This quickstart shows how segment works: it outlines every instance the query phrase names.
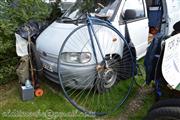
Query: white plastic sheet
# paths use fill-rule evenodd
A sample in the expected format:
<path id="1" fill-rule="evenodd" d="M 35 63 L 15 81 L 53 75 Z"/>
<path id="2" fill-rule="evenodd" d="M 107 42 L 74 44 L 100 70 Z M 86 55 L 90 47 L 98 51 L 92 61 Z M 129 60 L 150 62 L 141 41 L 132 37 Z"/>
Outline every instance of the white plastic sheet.
<path id="1" fill-rule="evenodd" d="M 27 47 L 28 43 L 27 40 L 26 40 L 19 35 L 15 33 L 16 41 L 16 51 L 17 55 L 21 57 L 27 55 L 28 55 L 28 51 Z"/>

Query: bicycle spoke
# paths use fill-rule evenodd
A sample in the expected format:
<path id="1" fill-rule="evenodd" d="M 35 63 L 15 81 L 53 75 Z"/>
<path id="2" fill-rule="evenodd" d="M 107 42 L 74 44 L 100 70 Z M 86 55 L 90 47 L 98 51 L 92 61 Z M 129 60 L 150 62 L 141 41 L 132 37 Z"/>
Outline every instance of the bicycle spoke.
<path id="1" fill-rule="evenodd" d="M 67 38 L 64 43 L 60 51 L 58 61 L 58 73 L 60 80 L 61 86 L 66 97 L 75 107 L 84 112 L 93 115 L 102 115 L 110 113 L 117 109 L 126 99 L 132 87 L 131 87 L 133 79 L 132 59 L 131 52 L 128 48 L 128 46 L 124 40 L 112 27 L 105 24 L 98 23 L 100 24 L 93 23 L 92 26 L 83 25 L 74 30 Z M 67 62 L 62 60 L 63 53 L 74 53 L 74 56 L 71 56 L 71 62 Z M 91 54 L 90 58 L 84 54 L 85 56 L 78 54 L 79 56 L 75 53 L 84 53 L 82 52 Z M 85 62 L 81 62 L 86 59 L 90 61 L 83 63 Z"/>

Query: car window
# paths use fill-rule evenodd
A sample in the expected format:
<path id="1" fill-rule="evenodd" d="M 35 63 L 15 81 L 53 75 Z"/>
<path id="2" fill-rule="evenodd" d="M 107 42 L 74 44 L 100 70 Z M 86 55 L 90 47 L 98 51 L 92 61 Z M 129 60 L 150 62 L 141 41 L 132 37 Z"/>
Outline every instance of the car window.
<path id="1" fill-rule="evenodd" d="M 116 10 L 118 6 L 121 1 L 122 0 L 77 0 L 77 2 L 69 9 L 65 12 L 61 18 L 67 18 L 73 20 L 79 19 L 83 19 L 87 16 L 85 16 L 85 12 L 96 13 L 96 14 L 107 15 L 111 17 L 115 13 L 115 9 Z M 98 4 L 99 3 L 103 6 L 99 6 Z"/>
<path id="2" fill-rule="evenodd" d="M 123 8 L 122 15 L 124 15 L 126 10 L 134 10 L 136 14 L 135 18 L 134 19 L 142 18 L 145 17 L 145 12 L 144 7 L 143 0 L 133 0 L 133 3 L 132 0 L 126 0 Z"/>
<path id="3" fill-rule="evenodd" d="M 120 1 L 118 0 L 107 0 L 110 2 L 106 2 L 108 3 L 104 6 L 104 8 L 100 10 L 99 14 L 111 16 L 115 13 L 114 12 L 118 6 L 118 5 Z"/>

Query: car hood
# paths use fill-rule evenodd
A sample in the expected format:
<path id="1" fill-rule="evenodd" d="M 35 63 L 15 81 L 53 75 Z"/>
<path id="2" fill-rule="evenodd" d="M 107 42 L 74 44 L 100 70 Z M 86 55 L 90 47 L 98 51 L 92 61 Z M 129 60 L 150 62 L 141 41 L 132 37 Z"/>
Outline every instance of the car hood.
<path id="1" fill-rule="evenodd" d="M 41 57 L 42 57 L 45 59 L 56 63 L 57 61 L 57 57 L 59 54 L 59 52 L 64 42 L 68 36 L 74 29 L 78 27 L 77 25 L 64 23 L 60 23 L 54 22 L 44 31 L 41 34 L 38 38 L 36 43 L 37 49 L 40 53 Z M 122 41 L 120 36 L 111 30 L 107 27 L 105 27 L 96 25 L 94 26 L 93 26 L 97 36 L 96 35 L 98 42 L 94 42 L 94 48 L 96 51 L 96 53 L 98 61 L 102 61 L 102 57 L 100 52 L 98 44 L 100 45 L 101 51 L 103 51 L 103 56 L 113 54 L 118 54 L 122 57 L 124 43 Z M 72 47 L 70 43 L 68 44 L 70 45 L 67 50 L 65 48 L 63 52 L 78 52 L 80 51 L 93 53 L 91 43 L 89 39 L 87 39 L 89 34 L 85 33 L 87 32 L 81 32 L 89 29 L 87 27 L 83 27 L 80 31 L 77 31 L 76 35 L 81 35 L 82 33 L 84 39 L 78 40 L 80 39 L 74 39 L 73 42 L 76 43 L 77 47 L 71 48 L 69 50 L 69 47 Z M 93 63 L 94 59 L 91 59 L 90 63 L 89 61 L 88 64 L 89 64 Z M 93 55 L 92 58 L 94 57 Z"/>
<path id="2" fill-rule="evenodd" d="M 47 52 L 50 54 L 52 54 L 56 56 L 58 55 L 61 47 L 63 43 L 67 37 L 74 29 L 78 27 L 77 25 L 71 24 L 67 24 L 55 22 L 52 23 L 52 24 L 41 33 L 37 39 L 36 44 L 37 49 L 38 51 Z"/>

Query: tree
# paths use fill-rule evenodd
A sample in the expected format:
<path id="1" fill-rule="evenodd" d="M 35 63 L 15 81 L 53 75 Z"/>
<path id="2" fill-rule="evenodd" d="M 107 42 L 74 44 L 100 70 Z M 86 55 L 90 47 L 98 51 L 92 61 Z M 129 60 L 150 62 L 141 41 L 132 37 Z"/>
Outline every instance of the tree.
<path id="1" fill-rule="evenodd" d="M 34 20 L 41 21 L 46 20 L 47 16 L 49 16 L 49 15 L 51 11 L 51 6 L 50 8 L 49 4 L 45 3 L 40 0 L 1 0 L 0 3 L 0 67 L 0 84 L 5 83 L 13 79 L 15 79 L 15 67 L 18 61 L 16 56 L 15 49 L 15 38 L 14 34 L 17 28 L 21 25 L 29 21 L 30 20 Z"/>

